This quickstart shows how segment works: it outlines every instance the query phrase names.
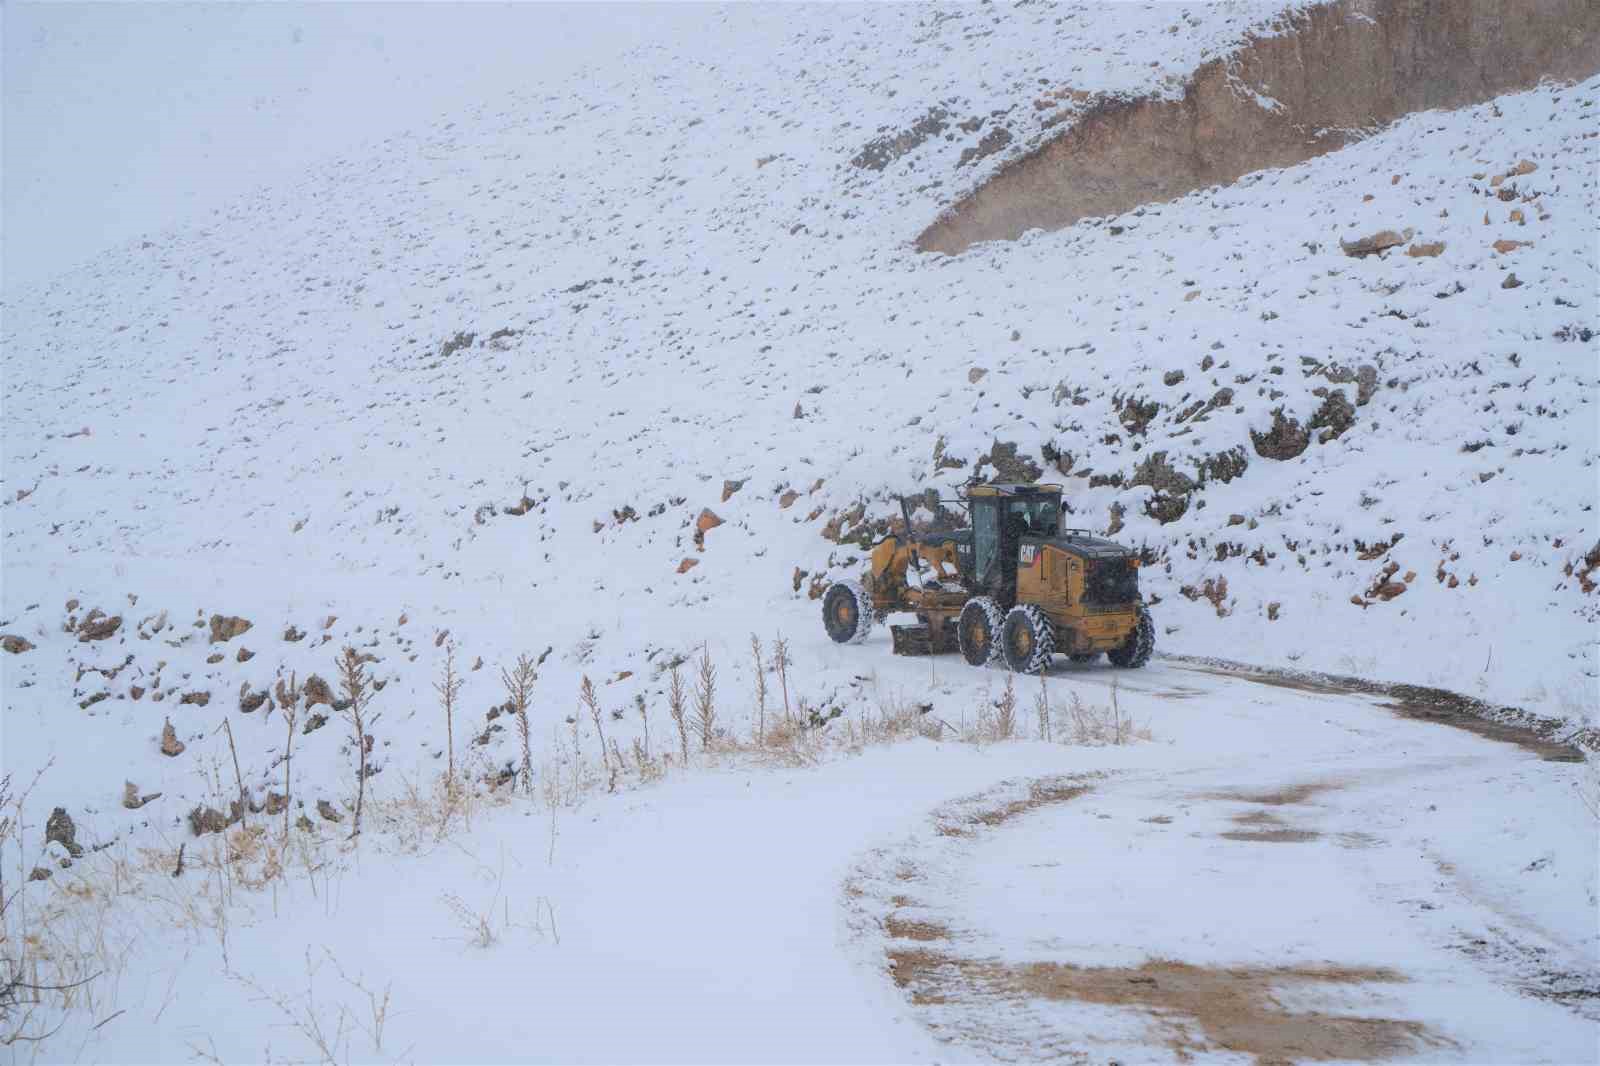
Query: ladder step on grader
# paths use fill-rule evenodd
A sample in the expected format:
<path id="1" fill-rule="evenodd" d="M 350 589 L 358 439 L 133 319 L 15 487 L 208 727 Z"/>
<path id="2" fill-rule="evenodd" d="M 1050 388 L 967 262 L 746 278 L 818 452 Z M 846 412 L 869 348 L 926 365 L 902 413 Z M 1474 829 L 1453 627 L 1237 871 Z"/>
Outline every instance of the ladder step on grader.
<path id="1" fill-rule="evenodd" d="M 1138 556 L 1128 549 L 1079 529 L 1062 528 L 1061 485 L 992 484 L 971 486 L 958 502 L 969 514 L 967 527 L 916 532 L 908 499 L 900 499 L 904 527 L 872 544 L 864 579 L 831 584 L 823 598 L 823 622 L 830 637 L 838 643 L 861 643 L 877 620 L 895 613 L 913 613 L 917 624 L 890 626 L 895 655 L 928 655 L 957 650 L 975 667 L 999 661 L 1017 672 L 1038 673 L 1060 652 L 1079 662 L 1093 661 L 1103 653 L 1114 666 L 1136 668 L 1146 665 L 1154 649 L 1154 626 L 1138 590 Z"/>

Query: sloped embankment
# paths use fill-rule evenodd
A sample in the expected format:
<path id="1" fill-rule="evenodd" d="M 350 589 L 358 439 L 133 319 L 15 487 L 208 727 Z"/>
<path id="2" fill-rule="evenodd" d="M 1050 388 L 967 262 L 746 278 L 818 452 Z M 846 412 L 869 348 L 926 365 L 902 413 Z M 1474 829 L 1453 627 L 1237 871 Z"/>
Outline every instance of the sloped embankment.
<path id="1" fill-rule="evenodd" d="M 1008 164 L 944 213 L 917 238 L 918 249 L 955 254 L 980 241 L 1016 238 L 1031 228 L 1058 229 L 1086 217 L 1118 214 L 1142 204 L 1176 199 L 1198 188 L 1229 182 L 1256 170 L 1290 166 L 1336 149 L 1412 111 L 1465 106 L 1537 84 L 1542 78 L 1579 79 L 1600 71 L 1600 5 L 1590 0 L 1340 0 L 1292 15 L 1277 35 L 1255 37 L 1243 49 L 1199 68 L 1179 98 L 1107 99 L 1086 113 L 1067 132 Z"/>

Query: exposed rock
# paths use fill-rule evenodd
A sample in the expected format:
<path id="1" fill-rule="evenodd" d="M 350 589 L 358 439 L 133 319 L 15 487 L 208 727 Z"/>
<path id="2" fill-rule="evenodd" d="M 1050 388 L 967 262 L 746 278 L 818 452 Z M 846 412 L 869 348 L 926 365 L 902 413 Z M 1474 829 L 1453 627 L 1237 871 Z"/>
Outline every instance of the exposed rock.
<path id="1" fill-rule="evenodd" d="M 726 502 L 735 494 L 742 489 L 748 479 L 730 480 L 725 479 L 723 485 L 721 498 L 721 502 Z"/>
<path id="2" fill-rule="evenodd" d="M 126 809 L 135 810 L 162 796 L 160 792 L 141 795 L 136 785 L 130 781 L 125 781 L 125 785 L 122 804 Z"/>
<path id="3" fill-rule="evenodd" d="M 974 366 L 969 370 L 968 375 L 969 383 L 975 384 L 988 374 L 988 368 Z"/>
<path id="4" fill-rule="evenodd" d="M 439 352 L 439 359 L 447 358 L 457 351 L 466 349 L 471 347 L 475 340 L 475 333 L 462 331 L 456 333 L 453 337 L 443 342 Z"/>
<path id="5" fill-rule="evenodd" d="M 1531 246 L 1533 242 L 1505 239 L 1495 240 L 1493 247 L 1498 254 L 1507 254 L 1525 246 Z"/>
<path id="6" fill-rule="evenodd" d="M 286 642 L 298 642 L 306 636 L 305 632 L 290 624 L 284 631 L 282 638 Z"/>
<path id="7" fill-rule="evenodd" d="M 1267 616 L 1269 621 L 1276 621 L 1279 617 L 1279 613 L 1281 609 L 1281 602 L 1275 601 L 1267 604 Z"/>
<path id="8" fill-rule="evenodd" d="M 268 699 L 268 691 L 265 689 L 255 692 L 250 691 L 247 682 L 241 684 L 241 691 L 239 701 L 239 710 L 243 713 L 252 713 L 259 709 Z"/>
<path id="9" fill-rule="evenodd" d="M 308 708 L 321 704 L 332 707 L 335 701 L 335 696 L 329 683 L 316 674 L 312 674 L 307 679 L 302 687 L 302 691 L 305 701 L 304 705 Z"/>
<path id="10" fill-rule="evenodd" d="M 302 729 L 302 734 L 307 735 L 321 728 L 327 723 L 328 719 L 327 715 L 318 713 L 314 713 L 308 717 Z"/>
<path id="11" fill-rule="evenodd" d="M 1163 377 L 1163 384 L 1170 387 L 1181 383 L 1185 378 L 1185 373 L 1181 369 L 1167 372 Z"/>
<path id="12" fill-rule="evenodd" d="M 1120 532 L 1123 528 L 1126 509 L 1122 503 L 1113 501 L 1109 509 L 1109 522 L 1107 528 L 1107 536 L 1113 536 Z"/>
<path id="13" fill-rule="evenodd" d="M 779 504 L 781 509 L 788 509 L 798 498 L 800 494 L 796 490 L 790 489 L 782 494 L 779 498 Z"/>
<path id="14" fill-rule="evenodd" d="M 206 663 L 209 665 L 214 665 L 221 662 L 225 657 L 222 653 L 218 652 L 207 656 Z"/>
<path id="15" fill-rule="evenodd" d="M 1185 495 L 1193 491 L 1197 483 L 1187 475 L 1174 469 L 1167 460 L 1167 452 L 1162 451 L 1152 454 L 1137 466 L 1128 484 L 1132 486 L 1149 486 L 1161 493 Z"/>
<path id="16" fill-rule="evenodd" d="M 12 654 L 20 654 L 34 650 L 35 646 L 25 638 L 17 635 L 6 634 L 8 635 L 0 635 L 0 647 L 6 652 Z"/>
<path id="17" fill-rule="evenodd" d="M 1376 392 L 1377 386 L 1377 368 L 1370 364 L 1362 364 L 1356 370 L 1357 397 L 1356 406 L 1365 406 Z"/>
<path id="18" fill-rule="evenodd" d="M 160 752 L 169 757 L 175 757 L 181 754 L 187 746 L 178 740 L 174 728 L 169 720 L 165 718 L 160 745 Z"/>
<path id="19" fill-rule="evenodd" d="M 237 651 L 235 658 L 237 662 L 242 663 L 250 661 L 254 657 L 254 653 L 245 647 L 241 646 Z"/>
<path id="20" fill-rule="evenodd" d="M 808 576 L 808 571 L 795 567 L 792 580 L 793 590 L 798 593 L 805 577 Z"/>
<path id="21" fill-rule="evenodd" d="M 1242 475 L 1248 469 L 1248 461 L 1244 448 L 1240 446 L 1222 452 L 1209 455 L 1196 462 L 1199 481 L 1203 484 L 1215 481 L 1225 484 Z"/>
<path id="22" fill-rule="evenodd" d="M 680 563 L 676 571 L 679 574 L 684 574 L 698 565 L 699 560 L 692 557 L 685 557 Z"/>
<path id="23" fill-rule="evenodd" d="M 852 166 L 875 171 L 882 171 L 891 163 L 918 147 L 931 137 L 945 133 L 950 115 L 944 108 L 935 105 L 906 130 L 884 134 L 867 143 L 850 161 Z"/>
<path id="24" fill-rule="evenodd" d="M 1446 244 L 1443 240 L 1436 242 L 1414 242 L 1407 247 L 1406 254 L 1412 258 L 1429 257 L 1437 257 L 1445 250 Z"/>
<path id="25" fill-rule="evenodd" d="M 1118 416 L 1125 429 L 1131 434 L 1144 435 L 1149 424 L 1160 411 L 1161 405 L 1156 401 L 1141 401 L 1136 398 L 1130 397 L 1123 401 L 1118 411 Z"/>
<path id="26" fill-rule="evenodd" d="M 958 469 L 967 466 L 966 461 L 961 459 L 950 456 L 946 453 L 947 442 L 945 436 L 941 435 L 936 438 L 933 454 L 934 465 L 936 470 L 949 469 Z"/>
<path id="27" fill-rule="evenodd" d="M 226 642 L 252 628 L 252 623 L 244 618 L 236 616 L 223 616 L 219 614 L 213 614 L 209 621 L 211 643 Z"/>
<path id="28" fill-rule="evenodd" d="M 1250 432 L 1255 452 L 1262 457 L 1282 461 L 1293 459 L 1302 454 L 1310 444 L 1310 434 L 1297 420 L 1286 416 L 1281 407 L 1274 410 L 1272 427 L 1265 433 Z"/>
<path id="29" fill-rule="evenodd" d="M 78 627 L 77 632 L 79 642 L 86 642 L 107 639 L 116 633 L 121 626 L 123 620 L 121 616 L 105 616 L 97 609 L 90 613 Z"/>
<path id="30" fill-rule="evenodd" d="M 45 867 L 39 866 L 34 866 L 31 871 L 28 878 L 29 881 L 39 881 L 49 879 L 52 875 L 52 871 Z"/>
<path id="31" fill-rule="evenodd" d="M 1502 282 L 1500 286 L 1504 291 L 1521 287 L 1523 283 L 1514 273 L 1510 273 Z"/>
<path id="32" fill-rule="evenodd" d="M 696 531 L 702 534 L 724 523 L 722 519 L 713 512 L 707 508 L 702 510 L 696 521 Z"/>
<path id="33" fill-rule="evenodd" d="M 325 799 L 319 799 L 316 805 L 317 811 L 320 817 L 326 821 L 334 823 L 342 822 L 343 818 L 342 814 L 338 811 Z"/>
<path id="34" fill-rule="evenodd" d="M 1341 248 L 1347 256 L 1360 258 L 1379 253 L 1405 243 L 1412 233 L 1408 230 L 1404 235 L 1393 230 L 1383 230 L 1352 242 L 1340 241 Z"/>
<path id="35" fill-rule="evenodd" d="M 76 829 L 74 821 L 63 807 L 55 807 L 48 818 L 45 827 L 45 842 L 61 844 L 73 858 L 81 856 L 84 850 L 76 840 Z"/>
<path id="36" fill-rule="evenodd" d="M 264 810 L 268 816 L 274 816 L 282 813 L 288 806 L 289 801 L 288 797 L 270 789 L 267 792 Z"/>
<path id="37" fill-rule="evenodd" d="M 1321 430 L 1318 439 L 1319 443 L 1326 443 L 1341 436 L 1355 421 L 1355 408 L 1345 396 L 1343 390 L 1333 390 L 1327 395 L 1322 404 L 1314 414 L 1307 428 L 1311 430 Z"/>
<path id="38" fill-rule="evenodd" d="M 1014 442 L 1003 442 L 995 440 L 989 453 L 980 458 L 977 465 L 980 470 L 986 463 L 994 468 L 990 481 L 1003 482 L 1032 483 L 1038 481 L 1042 474 L 1042 468 L 1026 457 L 1018 455 L 1018 445 Z"/>
<path id="39" fill-rule="evenodd" d="M 202 706 L 207 706 L 209 702 L 210 696 L 208 691 L 193 691 L 184 694 L 180 699 L 180 704 Z"/>
<path id="40" fill-rule="evenodd" d="M 143 686 L 135 685 L 131 685 L 129 691 L 129 695 L 132 700 L 136 701 L 141 700 L 146 690 Z"/>

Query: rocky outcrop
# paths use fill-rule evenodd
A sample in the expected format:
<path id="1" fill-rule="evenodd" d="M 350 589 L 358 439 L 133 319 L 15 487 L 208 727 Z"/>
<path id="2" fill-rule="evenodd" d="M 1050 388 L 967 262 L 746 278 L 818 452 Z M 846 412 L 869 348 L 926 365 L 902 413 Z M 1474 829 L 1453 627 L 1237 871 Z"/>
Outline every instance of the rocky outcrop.
<path id="1" fill-rule="evenodd" d="M 1293 13 L 1272 35 L 1254 38 L 1233 54 L 1213 60 L 1196 70 L 1180 98 L 1102 99 L 1065 132 L 1006 164 L 927 228 L 917 240 L 918 249 L 954 254 L 979 241 L 1016 238 L 1029 229 L 1059 229 L 1085 217 L 1119 215 L 1141 204 L 1173 200 L 1199 188 L 1228 183 L 1259 169 L 1289 166 L 1342 147 L 1365 132 L 1417 111 L 1465 106 L 1537 84 L 1541 79 L 1576 80 L 1600 72 L 1600 5 L 1591 0 L 1339 0 Z"/>

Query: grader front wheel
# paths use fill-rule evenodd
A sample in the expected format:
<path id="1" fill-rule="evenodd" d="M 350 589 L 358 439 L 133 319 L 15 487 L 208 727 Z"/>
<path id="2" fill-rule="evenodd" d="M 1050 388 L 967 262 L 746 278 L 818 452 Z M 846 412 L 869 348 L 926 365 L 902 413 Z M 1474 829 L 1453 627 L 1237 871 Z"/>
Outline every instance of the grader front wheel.
<path id="1" fill-rule="evenodd" d="M 867 638 L 875 619 L 872 603 L 860 584 L 852 581 L 837 582 L 828 588 L 823 600 L 823 620 L 826 631 L 835 642 L 859 644 Z"/>
<path id="2" fill-rule="evenodd" d="M 958 622 L 958 643 L 967 662 L 974 666 L 984 666 L 1001 656 L 1000 635 L 1002 627 L 1002 614 L 995 601 L 987 597 L 977 597 L 965 603 Z"/>

